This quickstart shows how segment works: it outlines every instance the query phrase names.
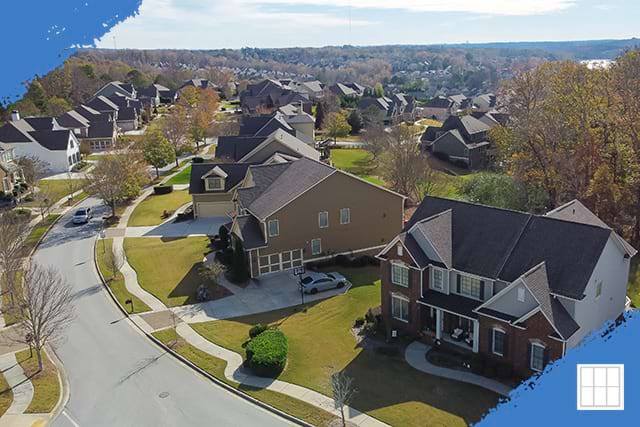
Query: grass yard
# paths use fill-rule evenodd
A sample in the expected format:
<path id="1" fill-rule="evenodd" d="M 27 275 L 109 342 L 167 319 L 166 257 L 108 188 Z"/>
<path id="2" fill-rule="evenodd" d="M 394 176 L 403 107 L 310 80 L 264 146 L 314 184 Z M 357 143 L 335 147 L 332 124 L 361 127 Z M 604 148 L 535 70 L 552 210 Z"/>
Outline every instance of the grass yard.
<path id="1" fill-rule="evenodd" d="M 60 217 L 60 214 L 49 214 L 34 227 L 29 234 L 26 239 L 24 244 L 26 250 L 28 254 L 36 245 L 47 231 L 52 224 Z"/>
<path id="2" fill-rule="evenodd" d="M 426 128 L 427 127 L 431 126 L 436 127 L 441 127 L 443 123 L 437 120 L 432 119 L 428 118 L 423 118 L 425 119 L 418 120 L 415 124 Z"/>
<path id="3" fill-rule="evenodd" d="M 207 154 L 211 155 L 215 155 L 216 150 L 217 146 L 217 144 L 212 144 L 208 147 L 207 152 Z"/>
<path id="4" fill-rule="evenodd" d="M 167 219 L 162 217 L 164 211 L 174 211 L 192 200 L 187 190 L 181 190 L 179 191 L 174 191 L 168 194 L 162 195 L 157 195 L 153 194 L 144 199 L 133 211 L 128 221 L 127 226 L 131 227 L 138 226 L 148 226 L 159 225 Z"/>
<path id="5" fill-rule="evenodd" d="M 124 281 L 122 274 L 118 271 L 114 278 L 113 271 L 113 267 L 109 265 L 111 263 L 109 254 L 112 254 L 113 239 L 103 239 L 98 242 L 96 251 L 98 267 L 108 286 L 120 304 L 131 314 L 144 312 L 152 310 L 145 303 L 127 290 Z M 133 304 L 133 310 L 131 310 L 131 305 L 126 303 L 127 300 L 131 300 Z"/>
<path id="6" fill-rule="evenodd" d="M 48 413 L 52 411 L 59 400 L 60 394 L 60 385 L 58 379 L 57 371 L 54 365 L 43 352 L 44 367 L 42 372 L 38 372 L 38 364 L 36 355 L 30 356 L 30 351 L 29 349 L 16 353 L 16 358 L 25 372 L 26 377 L 30 379 L 34 388 L 34 396 L 29 406 L 25 412 L 28 413 Z"/>
<path id="7" fill-rule="evenodd" d="M 355 148 L 357 149 L 332 149 L 331 151 L 330 158 L 336 168 L 340 169 L 361 177 L 370 177 L 377 176 L 377 165 L 373 162 L 373 158 L 371 153 L 364 149 Z"/>
<path id="8" fill-rule="evenodd" d="M 127 257 L 130 264 L 136 270 L 140 285 L 159 299 L 167 306 L 177 306 L 196 302 L 196 290 L 203 280 L 198 273 L 197 269 L 208 250 L 209 239 L 205 237 L 189 237 L 174 239 L 150 238 L 126 238 L 124 244 Z M 224 288 L 209 281 L 213 296 L 226 296 Z"/>
<path id="9" fill-rule="evenodd" d="M 177 174 L 167 181 L 166 185 L 176 185 L 189 184 L 191 171 L 192 167 L 190 165 Z"/>
<path id="10" fill-rule="evenodd" d="M 58 180 L 41 180 L 37 185 L 41 191 L 46 191 L 50 196 L 51 200 L 58 201 L 71 193 L 81 189 L 83 182 L 81 179 L 62 179 Z M 37 201 L 32 201 L 23 203 L 20 205 L 27 207 L 39 207 Z"/>
<path id="11" fill-rule="evenodd" d="M 329 377 L 332 373 L 344 370 L 354 379 L 354 385 L 357 390 L 352 406 L 391 425 L 416 426 L 463 426 L 479 420 L 486 411 L 496 405 L 499 396 L 478 387 L 421 373 L 409 367 L 401 356 L 390 357 L 364 350 L 356 345 L 351 330 L 355 318 L 364 315 L 367 309 L 380 304 L 380 285 L 377 268 L 341 270 L 355 285 L 345 296 L 339 296 L 310 305 L 305 313 L 292 308 L 229 320 L 209 322 L 192 325 L 194 329 L 209 340 L 244 355 L 243 343 L 247 338 L 250 327 L 257 323 L 267 323 L 278 326 L 286 334 L 289 344 L 289 360 L 286 368 L 279 378 L 330 395 Z"/>
<path id="12" fill-rule="evenodd" d="M 317 408 L 304 402 L 291 398 L 278 392 L 239 385 L 226 379 L 224 375 L 224 370 L 227 364 L 224 360 L 214 357 L 190 345 L 180 338 L 176 343 L 175 339 L 176 335 L 173 329 L 160 330 L 152 334 L 162 342 L 173 347 L 173 350 L 216 378 L 242 391 L 259 400 L 317 426 L 328 426 L 331 421 L 335 419 L 332 414 Z"/>
<path id="13" fill-rule="evenodd" d="M 12 390 L 9 386 L 4 376 L 0 372 L 0 416 L 1 418 L 10 406 L 13 400 L 13 394 Z"/>

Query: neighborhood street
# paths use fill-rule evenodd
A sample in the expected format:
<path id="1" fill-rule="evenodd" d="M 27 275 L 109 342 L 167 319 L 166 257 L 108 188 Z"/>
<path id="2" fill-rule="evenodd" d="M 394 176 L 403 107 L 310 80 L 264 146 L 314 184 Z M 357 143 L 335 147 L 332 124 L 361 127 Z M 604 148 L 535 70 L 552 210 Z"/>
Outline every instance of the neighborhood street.
<path id="1" fill-rule="evenodd" d="M 56 426 L 199 426 L 203 425 L 234 426 L 248 425 L 275 426 L 288 425 L 287 421 L 268 412 L 217 386 L 185 366 L 153 344 L 127 320 L 115 306 L 100 281 L 93 262 L 93 247 L 100 225 L 100 217 L 105 213 L 93 197 L 82 203 L 83 206 L 96 206 L 95 219 L 88 225 L 73 226 L 68 215 L 62 218 L 47 236 L 33 259 L 39 263 L 56 266 L 71 284 L 75 293 L 75 321 L 66 332 L 67 337 L 57 348 L 57 353 L 64 365 L 69 384 L 70 398 L 62 412 L 52 424 Z"/>

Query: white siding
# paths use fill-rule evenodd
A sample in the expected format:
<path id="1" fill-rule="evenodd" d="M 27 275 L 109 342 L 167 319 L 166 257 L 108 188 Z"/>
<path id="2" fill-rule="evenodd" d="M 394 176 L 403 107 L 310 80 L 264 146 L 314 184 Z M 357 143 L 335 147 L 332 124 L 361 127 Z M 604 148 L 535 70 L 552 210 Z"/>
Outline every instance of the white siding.
<path id="1" fill-rule="evenodd" d="M 65 151 L 61 150 L 49 150 L 37 143 L 15 143 L 11 144 L 15 149 L 16 157 L 25 156 L 33 156 L 47 163 L 47 167 L 51 173 L 58 173 L 70 171 L 72 165 L 69 165 L 68 158 L 76 153 L 79 153 L 79 146 L 75 137 L 70 138 L 69 148 Z"/>
<path id="2" fill-rule="evenodd" d="M 606 321 L 615 319 L 624 311 L 630 263 L 630 259 L 624 259 L 624 253 L 614 241 L 612 235 L 607 242 L 599 260 L 596 265 L 585 291 L 585 299 L 575 303 L 574 317 L 580 328 L 567 343 L 567 348 L 575 347 L 589 333 L 602 327 Z M 596 286 L 602 280 L 602 293 L 596 300 Z"/>
<path id="3" fill-rule="evenodd" d="M 538 305 L 534 297 L 525 285 L 519 280 L 517 280 L 515 286 L 505 291 L 487 306 L 490 309 L 514 316 L 518 318 L 529 312 Z M 525 292 L 524 302 L 518 301 L 517 297 L 519 288 L 523 288 Z"/>

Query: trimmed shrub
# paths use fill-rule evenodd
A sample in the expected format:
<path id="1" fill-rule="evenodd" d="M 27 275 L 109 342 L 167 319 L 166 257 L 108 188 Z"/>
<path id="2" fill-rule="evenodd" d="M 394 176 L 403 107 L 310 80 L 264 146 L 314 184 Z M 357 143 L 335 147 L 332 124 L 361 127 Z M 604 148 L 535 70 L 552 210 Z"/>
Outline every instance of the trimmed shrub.
<path id="1" fill-rule="evenodd" d="M 252 339 L 256 337 L 268 329 L 268 326 L 260 323 L 255 325 L 249 330 L 249 337 Z"/>
<path id="2" fill-rule="evenodd" d="M 158 195 L 162 195 L 171 193 L 173 190 L 173 186 L 171 185 L 167 186 L 163 185 L 158 185 L 160 186 L 154 186 L 154 194 Z"/>
<path id="3" fill-rule="evenodd" d="M 221 251 L 217 252 L 216 253 L 216 259 L 220 262 L 225 266 L 230 266 L 233 260 L 234 252 L 232 248 L 229 247 Z"/>
<path id="4" fill-rule="evenodd" d="M 203 163 L 204 161 L 205 160 L 201 157 L 193 157 L 192 159 L 192 163 Z"/>
<path id="5" fill-rule="evenodd" d="M 288 349 L 288 344 L 287 339 L 283 332 L 277 329 L 270 329 L 263 332 L 251 340 L 246 347 L 246 364 L 256 375 L 266 377 L 277 377 L 282 371 L 286 365 Z"/>
<path id="6" fill-rule="evenodd" d="M 355 321 L 354 326 L 357 327 L 361 327 L 365 322 L 365 318 L 363 317 L 358 317 Z"/>
<path id="7" fill-rule="evenodd" d="M 470 368 L 473 373 L 478 374 L 482 374 L 484 370 L 484 361 L 483 357 L 479 354 L 475 353 L 472 357 L 470 363 Z"/>

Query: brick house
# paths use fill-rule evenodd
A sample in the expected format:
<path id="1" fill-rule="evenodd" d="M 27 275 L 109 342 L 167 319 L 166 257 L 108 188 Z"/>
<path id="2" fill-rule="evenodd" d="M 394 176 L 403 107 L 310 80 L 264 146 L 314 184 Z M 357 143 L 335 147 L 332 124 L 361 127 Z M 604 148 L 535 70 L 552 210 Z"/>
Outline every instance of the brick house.
<path id="1" fill-rule="evenodd" d="M 580 203 L 574 200 L 542 216 L 427 196 L 401 233 L 380 252 L 382 285 L 382 315 L 390 331 L 419 338 L 431 343 L 437 340 L 512 366 L 516 373 L 523 376 L 542 370 L 547 362 L 563 356 L 567 350 L 576 346 L 590 332 L 599 328 L 607 321 L 617 319 L 624 310 L 630 261 L 637 251 Z"/>

